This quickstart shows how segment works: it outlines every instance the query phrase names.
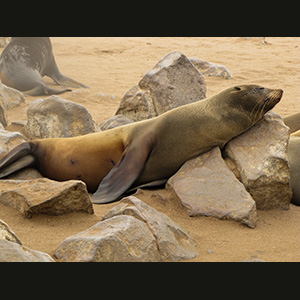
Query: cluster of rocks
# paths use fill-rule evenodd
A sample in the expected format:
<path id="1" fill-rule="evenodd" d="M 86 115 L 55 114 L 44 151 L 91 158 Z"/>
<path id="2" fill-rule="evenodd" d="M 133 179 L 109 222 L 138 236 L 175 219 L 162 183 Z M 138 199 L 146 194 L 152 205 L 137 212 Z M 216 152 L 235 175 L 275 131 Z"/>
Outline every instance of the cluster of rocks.
<path id="1" fill-rule="evenodd" d="M 264 210 L 277 209 L 288 210 L 292 195 L 290 183 L 290 175 L 287 154 L 287 147 L 289 139 L 289 128 L 284 125 L 281 117 L 273 112 L 269 112 L 265 115 L 264 119 L 243 134 L 230 141 L 221 152 L 218 147 L 200 156 L 185 163 L 177 173 L 167 181 L 167 186 L 187 210 L 190 216 L 202 215 L 207 216 L 212 216 L 222 219 L 230 219 L 242 222 L 252 228 L 256 226 L 257 219 L 256 208 Z"/>
<path id="2" fill-rule="evenodd" d="M 125 198 L 105 215 L 102 221 L 88 229 L 67 238 L 56 251 L 54 256 L 58 259 L 65 261 L 90 261 L 94 262 L 125 261 L 142 261 L 146 262 L 175 261 L 190 259 L 198 256 L 195 243 L 182 227 L 177 224 L 171 219 L 133 196 Z"/>
<path id="3" fill-rule="evenodd" d="M 105 215 L 102 221 L 98 223 L 86 230 L 66 238 L 56 251 L 54 257 L 60 261 L 69 262 L 151 262 L 187 260 L 199 255 L 196 249 L 196 245 L 192 238 L 187 234 L 185 230 L 171 219 L 133 196 L 125 198 Z M 17 261 L 21 262 L 32 261 L 48 262 L 55 261 L 48 254 L 33 250 L 23 246 L 20 240 L 9 226 L 4 222 L 0 220 L 0 262 L 10 262 Z"/>
<path id="4" fill-rule="evenodd" d="M 169 179 L 167 187 L 175 198 L 182 203 L 190 216 L 210 216 L 238 221 L 252 228 L 256 226 L 257 218 L 256 209 L 289 209 L 291 193 L 289 168 L 287 158 L 287 145 L 289 138 L 289 131 L 278 114 L 269 112 L 264 119 L 245 133 L 229 142 L 222 151 L 216 148 L 184 164 L 180 170 Z M 183 229 L 166 216 L 150 207 L 135 197 L 129 197 L 124 199 L 105 216 L 103 221 L 84 231 L 67 238 L 54 254 L 59 261 L 175 261 L 189 259 L 197 255 L 194 242 Z M 208 76 L 214 73 L 229 79 L 232 75 L 225 67 L 205 62 L 195 58 L 189 59 L 181 52 L 172 52 L 164 57 L 154 68 L 147 72 L 140 82 L 126 93 L 115 116 L 102 124 L 100 131 L 157 116 L 173 108 L 200 100 L 206 97 L 206 84 L 200 69 Z M 94 212 L 85 184 L 80 181 L 57 182 L 44 178 L 36 171 L 26 169 L 0 182 L 0 202 L 16 209 L 26 217 L 30 218 L 37 214 L 62 214 L 74 211 Z M 18 144 L 27 139 L 76 136 L 99 131 L 85 107 L 52 95 L 50 98 L 34 100 L 29 106 L 27 113 L 28 120 L 22 131 L 23 135 L 0 130 L 0 158 Z M 3 224 L 6 234 L 0 233 L 0 253 L 8 253 L 11 245 L 11 253 L 30 252 L 17 242 L 10 240 L 11 230 Z M 32 250 L 29 259 L 53 260 Z M 13 102 L 24 101 L 17 92 L 13 97 Z M 2 85 L 0 91 L 1 103 L 7 102 L 4 95 Z M 0 256 L 0 260 L 14 260 L 8 256 L 5 258 Z"/>

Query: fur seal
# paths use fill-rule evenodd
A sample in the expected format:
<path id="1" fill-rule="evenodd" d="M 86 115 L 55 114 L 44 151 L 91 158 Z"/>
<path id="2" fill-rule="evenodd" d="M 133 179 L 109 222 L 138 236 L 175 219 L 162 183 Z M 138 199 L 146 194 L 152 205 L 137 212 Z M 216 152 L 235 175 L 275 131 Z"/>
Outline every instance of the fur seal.
<path id="1" fill-rule="evenodd" d="M 77 81 L 67 77 L 60 73 L 53 54 L 51 41 L 49 37 L 12 37 L 10 42 L 3 51 L 0 58 L 0 78 L 3 84 L 16 89 L 32 96 L 58 94 L 72 90 L 65 88 L 60 90 L 51 88 L 46 85 L 42 78 L 44 76 L 48 76 L 54 80 L 59 85 L 78 88 L 82 87 L 87 88 L 87 86 Z"/>
<path id="2" fill-rule="evenodd" d="M 107 203 L 119 200 L 121 195 L 132 188 L 145 184 L 153 185 L 164 182 L 180 168 L 184 162 L 201 154 L 217 146 L 222 147 L 231 139 L 247 130 L 260 120 L 266 112 L 273 108 L 281 99 L 283 91 L 279 89 L 274 90 L 254 85 L 242 85 L 227 89 L 213 96 L 197 102 L 176 108 L 152 119 L 126 125 L 108 130 L 79 137 L 37 140 L 23 143 L 15 148 L 0 160 L 0 179 L 22 168 L 33 165 L 45 176 L 51 179 L 61 181 L 73 179 L 79 179 L 85 182 L 89 191 L 94 193 L 92 199 L 93 203 Z"/>
<path id="3" fill-rule="evenodd" d="M 291 184 L 293 196 L 291 202 L 296 205 L 300 206 L 300 149 L 300 113 L 297 113 L 284 118 L 284 122 L 290 129 L 291 134 L 288 146 L 288 159 L 290 167 Z"/>

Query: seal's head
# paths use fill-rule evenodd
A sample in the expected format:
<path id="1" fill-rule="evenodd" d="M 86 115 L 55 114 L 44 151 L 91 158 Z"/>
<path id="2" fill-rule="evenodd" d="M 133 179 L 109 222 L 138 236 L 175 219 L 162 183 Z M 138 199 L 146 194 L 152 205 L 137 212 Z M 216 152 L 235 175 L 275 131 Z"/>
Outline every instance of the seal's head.
<path id="1" fill-rule="evenodd" d="M 283 94 L 283 90 L 279 89 L 271 89 L 256 85 L 241 85 L 239 86 L 235 86 L 227 90 L 230 95 L 230 106 L 238 108 L 243 108 L 247 113 L 250 112 L 249 116 L 252 122 L 255 123 L 263 117 L 265 113 L 272 109 L 281 99 Z"/>

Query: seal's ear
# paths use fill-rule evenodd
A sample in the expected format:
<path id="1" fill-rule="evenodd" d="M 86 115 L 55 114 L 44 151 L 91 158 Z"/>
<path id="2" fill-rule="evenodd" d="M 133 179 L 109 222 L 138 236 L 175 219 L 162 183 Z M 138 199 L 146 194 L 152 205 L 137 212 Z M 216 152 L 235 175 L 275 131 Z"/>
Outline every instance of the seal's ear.
<path id="1" fill-rule="evenodd" d="M 151 152 L 153 144 L 151 139 L 147 136 L 137 141 L 132 142 L 124 151 L 120 160 L 115 166 L 102 181 L 97 190 L 92 197 L 92 202 L 96 204 L 101 204 L 108 203 L 119 200 L 119 198 L 122 194 L 128 190 L 141 174 L 144 168 L 146 162 Z"/>

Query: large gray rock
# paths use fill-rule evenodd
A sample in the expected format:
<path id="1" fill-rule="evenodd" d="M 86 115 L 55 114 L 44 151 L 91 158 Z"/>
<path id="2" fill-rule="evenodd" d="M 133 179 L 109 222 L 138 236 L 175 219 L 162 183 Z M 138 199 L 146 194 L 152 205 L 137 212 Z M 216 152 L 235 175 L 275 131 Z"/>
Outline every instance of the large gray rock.
<path id="1" fill-rule="evenodd" d="M 118 205 L 113 208 L 104 216 L 104 220 L 120 215 L 130 215 L 144 222 L 148 227 L 155 238 L 162 261 L 175 261 L 191 259 L 198 256 L 195 243 L 191 237 L 185 232 L 185 230 L 164 214 L 157 211 L 134 196 L 129 196 L 131 197 L 124 198 Z"/>
<path id="2" fill-rule="evenodd" d="M 146 73 L 137 86 L 135 86 L 126 93 L 121 102 L 116 114 L 121 114 L 135 121 L 152 118 L 174 108 L 206 98 L 206 86 L 204 78 L 201 74 L 189 60 L 185 55 L 179 52 L 171 52 L 159 61 L 157 65 Z"/>
<path id="3" fill-rule="evenodd" d="M 45 253 L 38 251 L 33 250 L 26 247 L 18 244 L 14 242 L 3 240 L 0 239 L 0 262 L 55 262 L 51 257 L 51 256 Z"/>
<path id="4" fill-rule="evenodd" d="M 242 184 L 237 180 L 233 174 L 227 167 L 221 156 L 220 148 L 216 147 L 210 151 L 201 155 L 194 159 L 187 161 L 175 175 L 168 180 L 167 184 L 167 188 L 172 191 L 173 195 L 179 199 L 183 206 L 187 209 L 190 216 L 211 216 L 223 219 L 230 219 L 241 222 L 252 228 L 256 226 L 257 217 L 255 203 Z"/>
<path id="5" fill-rule="evenodd" d="M 289 139 L 289 128 L 285 126 L 281 117 L 273 112 L 269 112 L 265 116 L 263 120 L 258 123 L 245 133 L 235 138 L 228 143 L 224 152 L 227 158 L 234 167 L 236 175 L 241 181 L 249 192 L 256 203 L 257 208 L 265 210 L 278 208 L 277 209 L 289 210 L 290 201 L 292 197 L 290 182 L 290 173 L 287 156 L 287 147 Z"/>
<path id="6" fill-rule="evenodd" d="M 89 213 L 93 213 L 93 207 L 85 184 L 81 181 L 72 180 L 63 182 L 58 182 L 45 178 L 30 180 L 0 180 L 0 202 L 5 205 L 10 206 L 14 208 L 29 218 L 33 215 L 40 214 L 60 215 L 71 212 L 83 211 Z"/>
<path id="7" fill-rule="evenodd" d="M 30 104 L 27 113 L 27 117 L 28 121 L 23 131 L 29 138 L 34 139 L 50 138 L 69 137 L 83 135 L 95 132 L 95 128 L 94 123 L 90 114 L 84 106 L 63 99 L 57 96 L 52 96 L 46 99 L 37 99 Z"/>
<path id="8" fill-rule="evenodd" d="M 18 237 L 17 236 L 14 232 L 4 221 L 0 220 L 0 240 L 4 240 L 13 242 L 17 243 L 21 245 L 22 244 Z"/>
<path id="9" fill-rule="evenodd" d="M 157 248 L 155 239 L 152 235 L 145 223 L 131 216 L 123 215 L 125 216 L 116 216 L 100 222 L 88 229 L 67 238 L 56 251 L 54 256 L 61 261 L 74 262 L 84 261 L 87 262 L 155 262 L 160 261 L 160 256 Z"/>

